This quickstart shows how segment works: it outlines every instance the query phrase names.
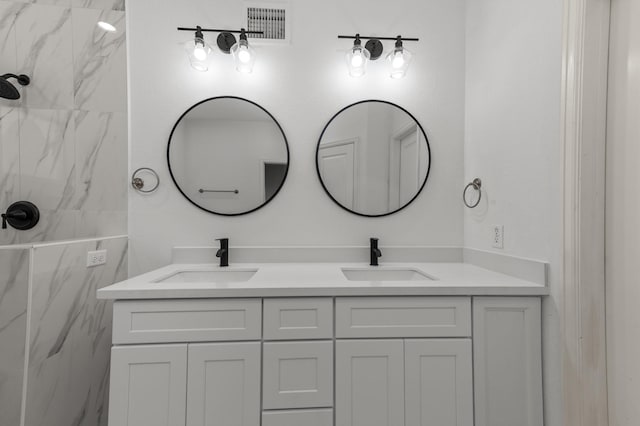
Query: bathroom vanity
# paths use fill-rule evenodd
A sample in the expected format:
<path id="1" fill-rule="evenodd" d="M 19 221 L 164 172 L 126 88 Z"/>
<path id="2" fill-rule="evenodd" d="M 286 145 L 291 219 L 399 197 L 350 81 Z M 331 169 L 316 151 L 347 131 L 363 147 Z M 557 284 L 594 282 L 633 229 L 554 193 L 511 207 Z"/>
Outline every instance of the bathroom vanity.
<path id="1" fill-rule="evenodd" d="M 340 264 L 241 264 L 226 268 L 209 265 L 174 264 L 97 291 L 99 299 L 114 299 L 109 426 L 203 425 L 238 426 L 427 426 L 492 426 L 499 425 L 542 426 L 541 319 L 541 298 L 549 293 L 547 287 L 463 263 L 416 263 L 412 264 L 386 264 L 377 268 Z"/>

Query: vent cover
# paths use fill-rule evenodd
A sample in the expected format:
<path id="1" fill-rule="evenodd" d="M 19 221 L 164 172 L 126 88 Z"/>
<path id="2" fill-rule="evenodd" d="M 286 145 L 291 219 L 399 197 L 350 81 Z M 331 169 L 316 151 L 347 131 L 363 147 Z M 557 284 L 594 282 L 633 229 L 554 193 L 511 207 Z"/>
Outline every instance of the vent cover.
<path id="1" fill-rule="evenodd" d="M 247 30 L 252 31 L 261 31 L 265 34 L 248 34 L 249 38 L 258 39 L 284 42 L 289 41 L 290 37 L 289 32 L 290 28 L 288 8 L 288 3 L 268 3 L 246 2 L 245 7 L 247 22 Z"/>

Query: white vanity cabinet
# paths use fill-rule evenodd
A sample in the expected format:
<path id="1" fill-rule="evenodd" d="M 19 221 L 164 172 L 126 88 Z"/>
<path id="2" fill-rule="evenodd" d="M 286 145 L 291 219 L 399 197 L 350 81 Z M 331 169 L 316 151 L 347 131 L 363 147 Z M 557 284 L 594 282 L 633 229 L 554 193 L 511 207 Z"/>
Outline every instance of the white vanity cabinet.
<path id="1" fill-rule="evenodd" d="M 424 296 L 400 297 L 377 296 L 345 297 L 147 300 L 119 300 L 115 301 L 109 420 L 109 426 L 428 426 L 496 426 L 501 425 L 542 426 L 542 397 L 540 299 L 536 297 Z"/>
<path id="2" fill-rule="evenodd" d="M 404 367 L 403 340 L 349 340 L 336 342 L 336 426 L 387 426 L 404 425 Z"/>
<path id="3" fill-rule="evenodd" d="M 259 342 L 229 343 L 188 344 L 187 379 L 187 408 L 186 422 L 187 426 L 229 425 L 244 426 L 256 426 L 260 424 L 261 347 Z"/>
<path id="4" fill-rule="evenodd" d="M 522 426 L 543 426 L 542 372 L 541 363 L 541 300 L 535 297 L 476 297 L 474 301 L 474 322 L 473 326 L 475 397 L 475 426 L 517 425 Z"/>
<path id="5" fill-rule="evenodd" d="M 177 345 L 156 345 L 113 347 L 111 355 L 111 370 L 109 416 L 109 425 L 154 426 L 160 425 L 173 426 L 184 426 L 186 411 L 187 369 L 187 344 Z"/>
<path id="6" fill-rule="evenodd" d="M 338 338 L 349 337 L 349 340 L 337 340 L 336 348 L 336 426 L 425 426 L 435 424 L 442 426 L 473 426 L 473 393 L 471 327 L 471 299 L 467 297 L 438 297 L 428 298 L 397 298 L 340 298 L 336 300 L 336 334 Z"/>
<path id="7" fill-rule="evenodd" d="M 193 299 L 189 300 L 127 300 L 114 302 L 113 339 L 115 345 L 112 350 L 109 426 L 203 426 L 207 425 L 226 426 L 260 426 L 261 388 L 261 365 L 262 299 Z"/>
<path id="8" fill-rule="evenodd" d="M 160 425 L 175 426 L 235 425 L 240 426 L 260 426 L 260 342 L 246 343 L 185 344 L 169 345 L 119 346 L 112 349 L 109 425 L 156 426 Z"/>

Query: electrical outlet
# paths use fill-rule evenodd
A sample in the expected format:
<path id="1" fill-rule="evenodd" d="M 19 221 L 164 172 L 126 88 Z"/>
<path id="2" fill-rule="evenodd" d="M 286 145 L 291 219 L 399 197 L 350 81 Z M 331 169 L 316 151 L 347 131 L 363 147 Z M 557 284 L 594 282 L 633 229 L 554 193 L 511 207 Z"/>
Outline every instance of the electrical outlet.
<path id="1" fill-rule="evenodd" d="M 494 225 L 492 231 L 492 247 L 502 249 L 504 246 L 504 241 L 503 243 L 504 235 L 504 226 L 502 225 Z"/>
<path id="2" fill-rule="evenodd" d="M 87 254 L 87 267 L 92 267 L 105 264 L 107 261 L 107 250 L 101 250 L 97 251 L 89 251 Z"/>

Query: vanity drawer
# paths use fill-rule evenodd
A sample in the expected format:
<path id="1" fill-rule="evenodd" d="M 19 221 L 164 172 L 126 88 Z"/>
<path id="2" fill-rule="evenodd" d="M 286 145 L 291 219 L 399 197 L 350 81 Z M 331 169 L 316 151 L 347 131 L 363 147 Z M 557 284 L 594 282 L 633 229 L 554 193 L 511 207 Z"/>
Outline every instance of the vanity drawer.
<path id="1" fill-rule="evenodd" d="M 306 410 L 284 411 L 268 411 L 263 413 L 262 418 L 262 426 L 333 426 L 333 409 L 321 409 L 319 410 Z"/>
<path id="2" fill-rule="evenodd" d="M 333 300 L 329 298 L 292 298 L 288 299 L 264 299 L 264 340 L 295 340 L 328 339 L 333 338 Z"/>
<path id="3" fill-rule="evenodd" d="M 387 338 L 410 337 L 471 337 L 471 302 L 469 297 L 379 297 L 351 298 L 336 298 L 336 338 L 367 338 L 376 337 Z"/>
<path id="4" fill-rule="evenodd" d="M 263 343 L 263 409 L 283 409 L 333 407 L 333 341 L 317 341 L 313 342 L 277 342 Z"/>
<path id="5" fill-rule="evenodd" d="M 113 344 L 179 342 L 261 340 L 261 299 L 228 299 L 222 300 L 194 299 L 192 300 L 146 300 L 118 301 L 114 302 L 113 329 Z"/>

